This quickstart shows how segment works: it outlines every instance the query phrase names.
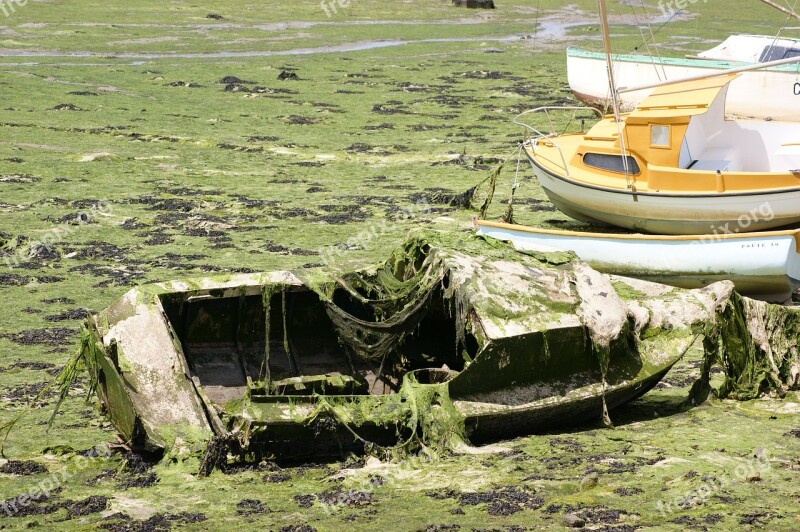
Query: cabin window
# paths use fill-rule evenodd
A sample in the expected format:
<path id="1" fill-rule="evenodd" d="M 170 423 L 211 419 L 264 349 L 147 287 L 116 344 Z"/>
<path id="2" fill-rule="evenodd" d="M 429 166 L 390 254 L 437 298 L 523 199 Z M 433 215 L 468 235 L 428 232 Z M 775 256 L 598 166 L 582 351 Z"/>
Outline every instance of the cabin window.
<path id="1" fill-rule="evenodd" d="M 670 148 L 670 126 L 666 125 L 650 125 L 651 142 L 650 140 L 651 147 L 663 147 Z"/>
<path id="2" fill-rule="evenodd" d="M 762 52 L 759 58 L 759 62 L 766 62 L 788 58 L 796 57 L 800 54 L 800 50 L 796 48 L 781 46 L 767 46 Z"/>
<path id="3" fill-rule="evenodd" d="M 640 170 L 636 160 L 631 156 L 625 156 L 624 160 L 622 155 L 591 153 L 586 153 L 583 157 L 583 163 L 589 166 L 613 172 L 626 173 L 626 164 L 628 174 L 639 174 Z"/>

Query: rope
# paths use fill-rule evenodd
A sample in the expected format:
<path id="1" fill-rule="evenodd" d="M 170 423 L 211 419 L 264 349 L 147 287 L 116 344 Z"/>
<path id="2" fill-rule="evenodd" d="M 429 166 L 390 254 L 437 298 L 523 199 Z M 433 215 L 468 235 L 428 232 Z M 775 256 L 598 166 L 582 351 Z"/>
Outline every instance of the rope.
<path id="1" fill-rule="evenodd" d="M 655 51 L 655 54 L 658 59 L 658 64 L 661 65 L 661 69 L 664 81 L 667 78 L 664 64 L 662 59 L 660 53 L 657 41 L 655 40 L 655 36 L 649 18 L 645 19 L 647 25 L 649 34 L 652 41 L 652 45 Z M 643 12 L 645 8 L 643 0 L 641 1 Z"/>
<path id="2" fill-rule="evenodd" d="M 673 20 L 676 16 L 682 12 L 682 10 L 676 10 L 668 20 L 661 24 L 657 30 L 654 33 L 651 29 L 651 38 L 654 38 L 656 33 L 657 33 Z M 637 51 L 640 46 L 645 45 L 646 47 L 647 42 L 645 41 L 636 46 L 632 49 L 632 53 L 633 52 Z"/>
<path id="3" fill-rule="evenodd" d="M 645 22 L 648 28 L 650 34 L 650 38 L 653 42 L 653 47 L 655 50 L 655 55 L 658 61 L 650 61 L 653 67 L 659 80 L 662 81 L 666 79 L 665 69 L 659 53 L 658 49 L 650 23 L 649 18 L 645 16 Z M 647 54 L 652 57 L 653 55 L 648 44 L 648 38 L 645 38 L 643 30 L 640 23 L 633 2 L 630 6 L 634 19 L 636 25 L 639 31 L 641 37 L 646 48 Z M 642 8 L 645 12 L 645 7 L 642 0 Z M 659 66 L 661 66 L 661 72 L 659 72 Z"/>
<path id="4" fill-rule="evenodd" d="M 474 187 L 476 191 L 479 186 L 488 181 L 488 188 L 486 198 L 480 209 L 478 219 L 482 220 L 486 219 L 488 209 L 493 201 L 497 179 L 500 173 L 509 159 L 519 152 L 520 154 L 524 143 L 519 143 L 515 148 L 500 164 L 493 172 Z"/>
<path id="5" fill-rule="evenodd" d="M 785 29 L 789 21 L 793 18 L 791 15 L 787 15 L 786 19 L 781 27 L 776 34 L 771 45 L 769 47 L 770 51 L 774 47 L 775 47 L 779 39 L 781 34 Z M 797 0 L 795 2 L 790 8 L 787 0 L 786 4 L 787 8 L 794 13 L 797 2 Z"/>
<path id="6" fill-rule="evenodd" d="M 512 224 L 514 223 L 513 218 L 513 205 L 514 195 L 516 190 L 520 185 L 518 178 L 520 169 L 521 155 L 521 150 L 517 150 L 517 161 L 514 182 L 512 186 L 511 191 L 510 197 L 508 203 L 508 207 L 505 213 L 502 217 L 502 221 L 505 223 Z"/>

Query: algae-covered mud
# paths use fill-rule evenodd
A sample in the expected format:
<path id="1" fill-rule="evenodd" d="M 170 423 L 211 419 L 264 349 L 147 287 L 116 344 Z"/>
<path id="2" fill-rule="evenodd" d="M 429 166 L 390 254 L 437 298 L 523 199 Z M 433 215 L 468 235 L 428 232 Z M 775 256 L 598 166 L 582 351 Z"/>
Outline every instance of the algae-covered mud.
<path id="1" fill-rule="evenodd" d="M 0 127 L 0 293 L 4 309 L 0 332 L 0 424 L 24 414 L 8 437 L 0 464 L 0 528 L 145 530 L 247 528 L 299 530 L 368 529 L 430 530 L 541 529 L 580 525 L 596 529 L 797 529 L 800 463 L 800 396 L 791 389 L 742 400 L 689 391 L 707 369 L 714 389 L 724 384 L 728 366 L 704 367 L 702 337 L 651 392 L 611 414 L 612 429 L 596 423 L 449 453 L 420 453 L 394 459 L 379 452 L 297 463 L 270 459 L 229 465 L 201 478 L 195 465 L 127 453 L 93 396 L 85 374 L 75 382 L 48 430 L 57 390 L 41 391 L 80 346 L 80 327 L 88 312 L 99 312 L 138 284 L 289 269 L 313 278 L 320 271 L 348 271 L 384 260 L 412 228 L 464 232 L 473 212 L 449 206 L 451 198 L 475 185 L 512 152 L 522 135 L 509 124 L 516 112 L 542 105 L 573 103 L 566 88 L 564 47 L 569 44 L 600 48 L 593 3 L 503 1 L 493 11 L 456 8 L 445 2 L 353 0 L 345 7 L 336 2 L 267 3 L 217 2 L 211 7 L 182 3 L 7 2 L 0 4 Z M 781 14 L 742 0 L 726 2 L 692 2 L 668 24 L 658 6 L 612 5 L 613 42 L 619 51 L 643 50 L 651 28 L 660 53 L 693 54 L 733 32 L 774 34 L 784 21 Z M 556 212 L 523 165 L 513 203 L 517 222 L 569 228 L 586 227 Z M 745 324 L 742 303 L 735 303 L 725 327 L 702 331 L 713 348 Z M 512 189 L 516 159 L 502 171 L 489 217 L 499 218 Z M 763 330 L 789 331 L 775 315 L 766 314 Z M 795 337 L 778 336 L 783 352 L 795 352 Z M 641 297 L 634 288 L 614 284 L 629 300 Z"/>

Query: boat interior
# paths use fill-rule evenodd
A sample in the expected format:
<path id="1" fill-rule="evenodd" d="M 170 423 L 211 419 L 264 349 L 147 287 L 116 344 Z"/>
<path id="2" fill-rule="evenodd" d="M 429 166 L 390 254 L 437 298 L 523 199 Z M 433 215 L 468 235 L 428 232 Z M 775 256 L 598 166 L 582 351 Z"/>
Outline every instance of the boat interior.
<path id="1" fill-rule="evenodd" d="M 694 170 L 740 172 L 789 172 L 800 168 L 800 130 L 796 123 L 758 120 L 729 120 L 724 118 L 725 90 L 721 90 L 707 112 L 692 116 L 681 146 L 678 168 Z"/>
<path id="2" fill-rule="evenodd" d="M 419 381 L 441 379 L 442 368 L 447 368 L 446 376 L 453 376 L 465 366 L 464 350 L 471 356 L 478 354 L 478 341 L 468 333 L 465 346 L 456 341 L 456 323 L 440 293 L 434 295 L 433 300 L 415 333 L 405 339 L 398 349 L 399 355 L 392 361 L 370 361 L 357 357 L 344 347 L 326 310 L 326 304 L 310 289 L 295 286 L 281 290 L 270 297 L 268 313 L 261 294 L 235 297 L 189 296 L 176 301 L 173 295 L 161 297 L 164 312 L 180 343 L 191 376 L 197 378 L 209 399 L 219 404 L 242 398 L 255 388 L 261 395 L 310 395 L 316 393 L 332 395 L 375 395 L 396 393 L 406 372 L 414 371 Z M 334 293 L 335 305 L 365 320 L 375 320 L 367 308 L 341 288 Z"/>

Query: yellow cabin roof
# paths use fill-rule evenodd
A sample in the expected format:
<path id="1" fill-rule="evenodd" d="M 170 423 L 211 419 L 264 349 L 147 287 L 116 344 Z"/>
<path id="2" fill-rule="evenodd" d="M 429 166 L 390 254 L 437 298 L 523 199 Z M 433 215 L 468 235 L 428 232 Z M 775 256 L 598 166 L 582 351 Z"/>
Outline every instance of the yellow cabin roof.
<path id="1" fill-rule="evenodd" d="M 619 125 L 612 119 L 607 119 L 607 118 L 596 123 L 584 136 L 587 140 L 602 140 L 615 141 L 619 136 Z"/>
<path id="2" fill-rule="evenodd" d="M 737 75 L 733 74 L 728 74 L 705 79 L 676 83 L 656 88 L 649 97 L 639 103 L 636 109 L 629 114 L 629 118 L 638 119 L 671 118 L 688 117 L 705 113 L 719 94 Z"/>

